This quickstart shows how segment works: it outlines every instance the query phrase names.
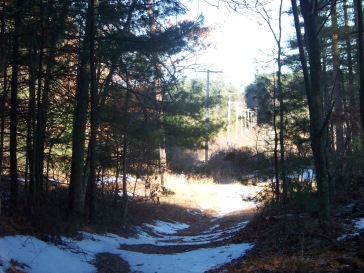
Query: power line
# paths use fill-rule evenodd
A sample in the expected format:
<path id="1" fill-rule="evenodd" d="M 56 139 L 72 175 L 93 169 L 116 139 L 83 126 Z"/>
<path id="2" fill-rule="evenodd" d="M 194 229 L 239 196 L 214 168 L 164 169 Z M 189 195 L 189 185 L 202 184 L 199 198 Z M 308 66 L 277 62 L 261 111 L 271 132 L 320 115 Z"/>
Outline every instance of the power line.
<path id="1" fill-rule="evenodd" d="M 221 71 L 205 70 L 201 70 L 199 71 L 195 71 L 198 72 L 207 73 L 206 90 L 206 114 L 205 118 L 206 122 L 206 127 L 205 146 L 205 165 L 208 161 L 208 157 L 209 143 L 209 136 L 208 132 L 209 126 L 209 95 L 210 77 L 210 73 L 224 73 L 220 70 Z"/>

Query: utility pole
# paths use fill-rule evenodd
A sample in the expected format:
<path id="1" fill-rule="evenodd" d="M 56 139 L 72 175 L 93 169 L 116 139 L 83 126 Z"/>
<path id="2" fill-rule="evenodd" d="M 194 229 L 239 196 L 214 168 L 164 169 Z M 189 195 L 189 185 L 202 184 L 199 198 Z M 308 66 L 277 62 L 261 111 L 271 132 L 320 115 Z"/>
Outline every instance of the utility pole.
<path id="1" fill-rule="evenodd" d="M 231 112 L 231 94 L 229 91 L 228 96 L 228 116 L 227 120 L 228 118 L 227 131 L 227 147 L 231 146 L 230 145 L 230 128 Z"/>
<path id="2" fill-rule="evenodd" d="M 209 101 L 209 86 L 210 72 L 211 71 L 207 70 L 207 74 L 206 91 L 206 118 L 205 116 L 206 124 L 206 129 L 205 146 L 205 163 L 206 165 L 208 161 L 208 157 L 209 139 Z"/>
<path id="3" fill-rule="evenodd" d="M 230 127 L 231 119 L 231 105 L 234 103 L 236 104 L 236 102 L 233 102 L 231 100 L 231 95 L 236 94 L 242 94 L 238 92 L 237 93 L 233 93 L 229 92 L 228 95 L 228 115 L 227 120 L 228 118 L 227 133 L 227 147 L 231 146 L 230 145 L 230 137 L 231 125 Z M 236 126 L 235 124 L 236 129 L 235 129 L 236 131 L 235 134 L 237 138 L 237 125 L 238 119 L 237 106 L 236 108 Z"/>
<path id="4" fill-rule="evenodd" d="M 206 123 L 206 127 L 205 146 L 205 165 L 208 161 L 208 157 L 209 157 L 208 153 L 209 147 L 209 95 L 210 77 L 210 73 L 224 73 L 221 71 L 203 70 L 201 71 L 195 71 L 198 72 L 207 72 L 206 91 L 206 114 L 205 119 Z"/>

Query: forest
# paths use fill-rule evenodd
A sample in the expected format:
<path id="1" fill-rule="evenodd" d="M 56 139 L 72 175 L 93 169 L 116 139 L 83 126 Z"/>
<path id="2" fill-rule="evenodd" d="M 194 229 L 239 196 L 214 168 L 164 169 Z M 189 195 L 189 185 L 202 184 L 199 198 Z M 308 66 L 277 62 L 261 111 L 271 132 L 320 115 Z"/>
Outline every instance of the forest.
<path id="1" fill-rule="evenodd" d="M 232 179 L 244 185 L 262 183 L 267 186 L 256 198 L 262 204 L 258 211 L 268 220 L 293 222 L 299 227 L 294 234 L 325 234 L 337 229 L 336 215 L 350 204 L 356 213 L 364 213 L 360 206 L 364 204 L 364 65 L 362 0 L 291 0 L 288 11 L 283 9 L 283 1 L 274 1 L 277 8 L 271 10 L 271 0 L 205 0 L 211 7 L 223 7 L 233 13 L 257 18 L 270 29 L 275 41 L 271 72 L 257 71 L 254 81 L 242 90 L 218 80 L 192 79 L 187 76 L 189 70 L 202 70 L 193 60 L 210 47 L 209 37 L 215 28 L 205 25 L 203 13 L 194 19 L 187 18 L 188 4 L 178 0 L 2 0 L 0 6 L 1 25 L 0 42 L 0 236 L 6 236 L 9 229 L 21 232 L 64 233 L 82 226 L 106 226 L 114 230 L 117 225 L 131 224 L 137 215 L 129 184 L 134 181 L 134 193 L 140 180 L 146 193 L 141 204 L 158 206 L 163 197 L 173 198 L 174 191 L 168 187 L 172 174 L 180 173 L 198 179 L 214 179 L 214 183 Z M 248 146 L 242 139 L 239 144 L 217 148 L 216 140 L 246 118 L 233 111 L 237 120 L 225 120 L 230 116 L 230 96 L 256 113 L 255 144 Z M 284 26 L 281 19 L 287 13 L 294 30 L 288 41 L 283 41 Z M 195 156 L 198 151 L 205 152 L 205 160 L 200 160 Z M 351 266 L 363 269 L 364 261 L 360 261 Z"/>

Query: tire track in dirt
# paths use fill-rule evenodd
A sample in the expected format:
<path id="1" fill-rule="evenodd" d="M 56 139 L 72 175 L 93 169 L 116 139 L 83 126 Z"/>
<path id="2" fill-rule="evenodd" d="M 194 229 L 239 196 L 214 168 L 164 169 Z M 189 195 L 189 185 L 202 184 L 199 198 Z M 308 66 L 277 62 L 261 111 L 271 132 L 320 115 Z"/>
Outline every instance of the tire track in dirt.
<path id="1" fill-rule="evenodd" d="M 150 244 L 124 244 L 120 245 L 120 249 L 147 254 L 171 254 L 187 252 L 199 249 L 208 248 L 213 248 L 241 242 L 234 241 L 235 234 L 245 227 L 248 222 L 254 215 L 254 210 L 248 210 L 235 212 L 221 217 L 216 217 L 199 212 L 179 208 L 179 214 L 175 210 L 172 215 L 162 214 L 163 216 L 153 220 L 148 224 L 144 224 L 139 227 L 139 233 L 143 233 L 154 238 L 154 242 Z M 187 224 L 187 228 L 177 229 L 172 234 L 168 232 L 164 232 L 155 227 L 156 223 L 181 224 Z M 184 219 L 184 222 L 178 222 Z"/>

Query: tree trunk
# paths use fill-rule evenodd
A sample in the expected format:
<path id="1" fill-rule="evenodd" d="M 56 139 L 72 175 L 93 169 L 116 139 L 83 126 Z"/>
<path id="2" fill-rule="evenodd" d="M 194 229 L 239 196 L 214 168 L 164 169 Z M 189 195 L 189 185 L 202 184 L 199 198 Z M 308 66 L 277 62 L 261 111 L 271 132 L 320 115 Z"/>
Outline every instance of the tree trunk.
<path id="1" fill-rule="evenodd" d="M 341 85 L 339 51 L 339 39 L 337 18 L 336 5 L 336 1 L 332 1 L 332 6 L 331 10 L 332 10 L 331 16 L 332 30 L 333 31 L 332 35 L 332 39 L 333 73 L 333 90 L 335 102 L 335 112 L 337 115 L 335 122 L 335 130 L 336 140 L 335 138 L 336 146 L 336 151 L 339 161 L 344 151 L 343 127 L 343 123 L 341 118 L 342 114 L 342 109 L 343 107 L 342 102 Z"/>
<path id="2" fill-rule="evenodd" d="M 364 48 L 363 42 L 364 44 L 363 33 L 363 23 L 362 4 L 362 0 L 357 0 L 357 8 L 358 28 L 358 44 L 359 60 L 360 80 L 360 113 L 361 117 L 362 129 L 364 132 L 364 50 L 363 46 Z"/>
<path id="3" fill-rule="evenodd" d="M 128 206 L 129 200 L 128 200 L 127 181 L 127 141 L 126 132 L 124 133 L 123 142 L 123 186 L 122 205 L 122 218 L 125 219 L 126 219 L 128 211 Z"/>
<path id="4" fill-rule="evenodd" d="M 311 144 L 315 166 L 317 183 L 319 195 L 320 209 L 319 213 L 322 227 L 324 228 L 328 228 L 330 221 L 330 208 L 329 185 L 328 179 L 324 138 L 325 126 L 325 118 L 323 108 L 323 101 L 321 89 L 321 60 L 320 49 L 316 24 L 318 10 L 318 6 L 317 0 L 310 1 L 304 0 L 300 1 L 301 10 L 304 20 L 304 27 L 307 39 L 309 61 L 310 65 L 310 92 L 308 100 L 309 102 L 310 126 L 310 136 Z"/>
<path id="5" fill-rule="evenodd" d="M 344 108 L 345 107 L 350 109 L 354 109 L 356 102 L 357 101 L 353 98 L 355 97 L 355 92 L 353 92 L 354 84 L 353 62 L 351 42 L 351 38 L 348 34 L 345 36 L 345 40 L 346 48 L 345 46 L 346 53 L 346 57 L 348 64 L 347 63 L 348 69 L 348 76 L 349 78 L 347 82 L 347 86 L 346 88 L 349 92 L 350 93 L 350 97 L 345 102 Z M 345 139 L 345 143 L 350 145 L 352 138 L 353 140 L 353 129 L 352 131 L 353 126 L 351 123 L 351 119 L 346 119 L 345 124 L 346 122 Z M 348 29 L 350 28 L 349 23 L 348 7 L 347 0 L 343 0 L 344 16 L 345 28 Z M 345 146 L 345 150 L 346 148 L 346 152 L 350 153 L 351 151 L 350 147 Z"/>
<path id="6" fill-rule="evenodd" d="M 37 165 L 38 163 L 37 171 L 37 186 L 38 198 L 40 198 L 44 190 L 44 176 L 43 172 L 44 168 L 44 154 L 46 139 L 46 130 L 48 123 L 49 94 L 51 90 L 52 75 L 52 71 L 55 63 L 55 59 L 56 43 L 58 39 L 55 32 L 51 39 L 51 41 L 45 74 L 43 92 L 42 91 L 41 104 L 37 107 L 39 107 L 38 116 L 37 137 L 38 142 L 37 145 Z M 48 190 L 46 186 L 46 191 Z M 41 198 L 39 201 L 41 202 Z M 48 179 L 48 177 L 45 178 Z"/>
<path id="7" fill-rule="evenodd" d="M 167 164 L 166 157 L 165 140 L 164 135 L 160 144 L 159 142 L 159 167 L 158 165 L 159 170 L 161 186 L 165 186 L 165 172 Z M 162 91 L 160 87 L 160 80 L 158 76 L 157 75 L 157 71 L 160 65 L 156 64 L 156 67 L 154 73 L 154 84 L 156 96 L 156 101 L 160 103 L 164 102 L 163 101 L 163 95 Z M 149 15 L 149 19 L 150 33 L 154 34 L 155 31 L 153 2 L 152 0 L 148 0 Z M 163 117 L 163 110 L 161 110 L 161 117 Z M 154 58 L 155 60 L 158 58 Z"/>
<path id="8" fill-rule="evenodd" d="M 279 167 L 278 148 L 278 141 L 279 139 L 277 129 L 277 124 L 276 119 L 277 115 L 276 106 L 276 84 L 274 81 L 273 100 L 273 119 L 274 139 L 274 160 L 275 180 L 276 178 L 275 185 L 275 199 L 277 203 L 280 201 L 280 184 Z"/>
<path id="9" fill-rule="evenodd" d="M 128 211 L 128 204 L 129 202 L 127 188 L 127 167 L 128 159 L 127 161 L 128 149 L 128 144 L 127 139 L 128 131 L 128 127 L 129 113 L 128 115 L 129 107 L 129 103 L 131 95 L 130 90 L 129 82 L 129 78 L 127 74 L 126 79 L 126 81 L 127 87 L 125 99 L 124 113 L 124 117 L 125 121 L 124 124 L 123 149 L 123 186 L 122 207 L 122 215 L 123 219 L 126 219 Z"/>
<path id="10" fill-rule="evenodd" d="M 306 56 L 304 51 L 303 40 L 299 18 L 298 9 L 296 0 L 291 0 L 292 10 L 294 18 L 294 22 L 295 26 L 297 40 L 299 51 L 300 60 L 302 68 L 304 79 L 306 96 L 308 101 L 308 105 L 310 105 L 311 101 L 310 100 L 310 83 Z"/>
<path id="11" fill-rule="evenodd" d="M 89 12 L 86 21 L 86 26 L 81 53 L 80 65 L 78 70 L 79 72 L 77 80 L 76 93 L 76 101 L 73 126 L 72 149 L 72 155 L 71 170 L 69 194 L 69 210 L 71 214 L 80 215 L 84 213 L 85 192 L 86 186 L 83 177 L 83 171 L 85 152 L 85 145 L 86 127 L 88 107 L 90 75 L 90 31 L 90 5 L 88 8 Z"/>
<path id="12" fill-rule="evenodd" d="M 282 83 L 281 74 L 282 68 L 281 57 L 282 53 L 281 40 L 282 33 L 281 20 L 282 8 L 283 0 L 280 1 L 279 18 L 279 30 L 278 37 L 276 37 L 276 41 L 278 50 L 277 63 L 278 67 L 277 76 L 278 98 L 279 100 L 279 124 L 280 132 L 279 130 L 280 153 L 280 171 L 281 175 L 282 185 L 283 193 L 282 191 L 283 199 L 283 204 L 286 204 L 287 198 L 287 186 L 285 156 L 284 133 L 284 99 Z"/>
<path id="13" fill-rule="evenodd" d="M 7 49 L 5 43 L 5 34 L 6 26 L 5 28 L 6 16 L 6 4 L 4 0 L 2 6 L 3 6 L 1 18 L 1 22 L 0 43 L 0 52 L 1 56 L 0 57 L 1 61 L 0 66 L 0 72 L 3 77 L 3 91 L 1 101 L 1 114 L 0 137 L 0 185 L 1 183 L 1 179 L 3 172 L 3 152 L 5 132 L 5 109 L 7 97 L 7 68 L 6 70 L 7 64 Z"/>
<path id="14" fill-rule="evenodd" d="M 36 163 L 35 154 L 36 140 L 35 136 L 36 118 L 36 92 L 35 88 L 36 82 L 35 72 L 35 68 L 33 64 L 33 59 L 32 57 L 34 52 L 33 47 L 34 37 L 32 37 L 30 42 L 29 49 L 29 76 L 30 80 L 29 87 L 29 100 L 27 122 L 27 157 L 29 164 L 29 189 L 27 199 L 29 215 L 33 215 L 34 209 L 34 205 L 36 204 L 35 181 L 35 167 Z"/>
<path id="15" fill-rule="evenodd" d="M 94 55 L 95 43 L 95 0 L 89 0 L 90 10 L 90 31 L 91 35 L 90 40 L 90 63 L 91 77 L 90 81 L 91 109 L 91 115 L 90 122 L 91 126 L 90 139 L 89 150 L 90 170 L 90 174 L 88 183 L 89 189 L 89 205 L 88 203 L 89 211 L 89 219 L 91 223 L 95 223 L 96 193 L 96 139 L 98 127 L 98 123 L 97 116 L 98 112 L 97 108 L 98 104 L 98 95 L 96 83 L 96 76 Z"/>
<path id="16" fill-rule="evenodd" d="M 18 117 L 18 89 L 19 85 L 18 81 L 19 65 L 19 49 L 20 31 L 22 24 L 21 11 L 22 5 L 22 1 L 18 1 L 16 10 L 13 40 L 12 65 L 11 89 L 10 112 L 10 176 L 11 208 L 11 213 L 15 213 L 18 194 L 18 176 L 17 145 L 17 139 Z"/>
<path id="17" fill-rule="evenodd" d="M 276 195 L 276 200 L 279 201 L 280 195 L 280 180 L 282 183 L 282 189 L 283 203 L 287 202 L 286 201 L 287 195 L 287 190 L 286 169 L 285 162 L 284 125 L 284 100 L 282 82 L 281 76 L 282 68 L 282 64 L 281 60 L 282 52 L 281 40 L 282 36 L 282 19 L 281 21 L 282 14 L 283 0 L 280 0 L 278 18 L 278 33 L 275 32 L 272 23 L 272 19 L 265 9 L 257 11 L 267 23 L 272 33 L 276 43 L 278 52 L 277 57 L 277 82 L 274 74 L 274 113 L 273 117 L 274 137 L 274 158 L 276 185 L 275 191 Z M 278 98 L 278 110 L 277 112 L 276 102 Z M 278 141 L 279 143 L 279 159 L 278 156 Z M 279 119 L 277 127 L 277 115 Z"/>

